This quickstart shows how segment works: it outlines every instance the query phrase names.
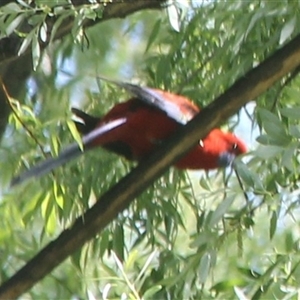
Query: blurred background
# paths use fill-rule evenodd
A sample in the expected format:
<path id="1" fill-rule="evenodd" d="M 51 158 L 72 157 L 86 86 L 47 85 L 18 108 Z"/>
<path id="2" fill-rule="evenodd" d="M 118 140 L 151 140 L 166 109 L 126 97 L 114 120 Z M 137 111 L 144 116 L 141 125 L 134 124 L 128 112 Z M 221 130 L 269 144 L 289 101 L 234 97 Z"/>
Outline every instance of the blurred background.
<path id="1" fill-rule="evenodd" d="M 26 63 L 19 61 L 17 70 L 9 69 L 9 63 L 2 63 L 2 76 L 9 90 L 9 118 L 5 124 L 0 149 L 0 248 L 1 282 L 10 277 L 43 247 L 93 204 L 99 196 L 131 170 L 135 164 L 102 149 L 95 150 L 39 179 L 13 189 L 8 186 L 13 176 L 49 155 L 55 155 L 75 137 L 70 108 L 74 106 L 96 116 L 102 116 L 115 104 L 130 96 L 124 91 L 99 80 L 98 75 L 163 89 L 187 96 L 202 108 L 231 86 L 234 82 L 277 50 L 299 33 L 300 24 L 299 13 L 300 7 L 298 1 L 186 1 L 162 2 L 162 9 L 142 9 L 123 18 L 108 18 L 103 22 L 92 22 L 105 17 L 106 3 L 91 3 L 84 1 L 78 5 L 69 5 L 67 1 L 9 1 L 0 8 L 0 30 L 2 39 L 14 34 L 22 38 L 18 48 L 20 58 L 27 57 Z M 245 140 L 251 151 L 236 163 L 240 181 L 230 169 L 209 172 L 199 171 L 179 171 L 172 168 L 141 195 L 100 234 L 31 289 L 22 299 L 298 299 L 300 275 L 299 236 L 299 153 L 300 79 L 296 71 L 278 82 L 265 93 L 243 108 L 223 126 Z M 54 31 L 70 17 L 74 19 L 68 33 L 56 39 Z M 17 78 L 28 65 L 31 71 L 19 80 L 24 84 L 16 87 Z M 23 31 L 17 27 L 25 21 L 31 26 Z M 48 46 L 43 47 L 48 35 L 53 37 Z"/>

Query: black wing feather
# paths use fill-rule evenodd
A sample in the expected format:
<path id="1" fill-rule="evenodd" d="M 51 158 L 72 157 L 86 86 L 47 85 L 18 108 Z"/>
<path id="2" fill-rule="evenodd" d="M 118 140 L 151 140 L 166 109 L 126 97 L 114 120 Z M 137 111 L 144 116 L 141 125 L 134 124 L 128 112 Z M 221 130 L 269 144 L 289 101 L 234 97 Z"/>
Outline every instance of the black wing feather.
<path id="1" fill-rule="evenodd" d="M 105 77 L 97 76 L 101 79 L 108 82 L 116 85 L 125 89 L 140 99 L 148 104 L 156 107 L 165 112 L 168 116 L 176 121 L 181 124 L 186 124 L 189 119 L 183 114 L 178 105 L 166 100 L 163 96 L 158 93 L 153 89 L 147 87 L 143 87 L 135 84 L 124 82 L 109 79 Z"/>

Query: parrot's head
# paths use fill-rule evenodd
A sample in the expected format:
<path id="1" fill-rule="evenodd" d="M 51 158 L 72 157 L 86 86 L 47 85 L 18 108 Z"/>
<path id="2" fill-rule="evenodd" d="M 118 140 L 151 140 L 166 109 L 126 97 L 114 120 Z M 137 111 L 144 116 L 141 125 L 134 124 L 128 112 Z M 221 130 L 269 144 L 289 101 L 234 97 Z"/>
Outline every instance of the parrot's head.
<path id="1" fill-rule="evenodd" d="M 241 140 L 233 134 L 228 132 L 225 132 L 219 129 L 214 129 L 203 139 L 199 140 L 198 145 L 191 150 L 187 155 L 182 158 L 176 163 L 176 167 L 182 169 L 202 169 L 207 170 L 219 168 L 223 168 L 231 165 L 236 157 L 247 152 L 247 148 L 243 141 Z"/>
<path id="2" fill-rule="evenodd" d="M 247 152 L 247 148 L 244 142 L 234 135 L 235 134 L 229 133 L 224 133 L 222 138 L 223 142 L 223 149 L 219 154 L 218 163 L 220 168 L 221 167 L 225 167 L 230 165 L 236 157 Z"/>

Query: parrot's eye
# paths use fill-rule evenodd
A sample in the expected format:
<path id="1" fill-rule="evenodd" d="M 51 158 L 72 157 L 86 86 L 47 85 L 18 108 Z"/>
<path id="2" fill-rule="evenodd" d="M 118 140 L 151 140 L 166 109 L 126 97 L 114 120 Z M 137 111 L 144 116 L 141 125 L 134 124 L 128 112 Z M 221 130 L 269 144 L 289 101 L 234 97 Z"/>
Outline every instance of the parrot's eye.
<path id="1" fill-rule="evenodd" d="M 199 140 L 199 145 L 203 148 L 204 148 L 204 144 L 203 140 Z"/>

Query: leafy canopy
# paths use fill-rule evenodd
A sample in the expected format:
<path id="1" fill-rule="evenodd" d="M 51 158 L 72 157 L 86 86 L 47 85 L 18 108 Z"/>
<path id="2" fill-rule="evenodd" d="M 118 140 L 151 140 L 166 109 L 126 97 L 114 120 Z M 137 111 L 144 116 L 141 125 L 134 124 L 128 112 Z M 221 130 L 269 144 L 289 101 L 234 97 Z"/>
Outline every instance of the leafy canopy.
<path id="1" fill-rule="evenodd" d="M 116 103 L 127 97 L 124 92 L 97 81 L 97 74 L 134 81 L 186 95 L 202 107 L 225 90 L 237 79 L 283 45 L 299 32 L 299 4 L 295 1 L 284 2 L 264 1 L 215 1 L 189 8 L 178 33 L 172 28 L 165 13 L 149 12 L 138 13 L 123 20 L 111 20 L 82 31 L 82 19 L 101 17 L 101 9 L 88 5 L 76 10 L 65 8 L 56 12 L 57 19 L 50 31 L 53 38 L 58 25 L 70 15 L 77 16 L 70 35 L 57 43 L 52 42 L 45 52 L 41 47 L 46 31 L 46 18 L 52 11 L 48 2 L 37 11 L 12 3 L 1 12 L 11 16 L 2 24 L 9 35 L 24 18 L 30 18 L 33 28 L 24 38 L 18 53 L 28 50 L 32 52 L 34 71 L 24 99 L 9 99 L 13 112 L 0 150 L 1 180 L 3 188 L 0 214 L 1 230 L 1 279 L 6 279 L 94 203 L 97 197 L 130 171 L 132 163 L 99 149 L 90 153 L 47 176 L 15 190 L 5 190 L 5 185 L 13 175 L 49 154 L 56 155 L 63 146 L 78 137 L 71 119 L 70 106 L 78 106 L 95 115 L 102 115 Z M 299 124 L 300 108 L 298 104 L 300 80 L 296 73 L 283 79 L 251 105 L 246 107 L 228 122 L 228 127 L 241 133 L 252 151 L 236 165 L 241 182 L 229 170 L 214 172 L 183 172 L 171 169 L 139 198 L 98 236 L 32 289 L 29 293 L 32 298 L 68 298 L 72 297 L 114 299 L 212 299 L 236 298 L 243 299 L 293 299 L 299 292 L 299 239 L 297 219 L 299 206 Z M 168 12 L 173 27 L 178 27 L 174 8 Z"/>

